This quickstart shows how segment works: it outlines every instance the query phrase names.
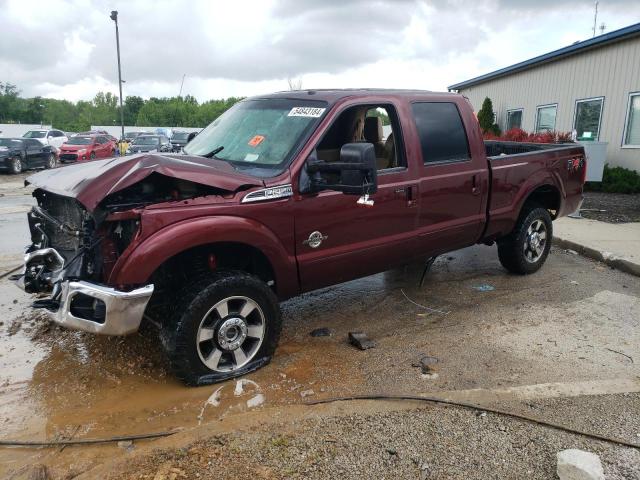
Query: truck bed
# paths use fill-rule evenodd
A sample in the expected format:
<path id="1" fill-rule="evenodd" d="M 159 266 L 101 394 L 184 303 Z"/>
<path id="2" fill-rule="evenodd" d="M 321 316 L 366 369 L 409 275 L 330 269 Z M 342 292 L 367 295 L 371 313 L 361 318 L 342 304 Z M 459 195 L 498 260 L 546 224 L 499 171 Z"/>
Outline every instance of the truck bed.
<path id="1" fill-rule="evenodd" d="M 583 177 L 586 166 L 583 146 L 574 143 L 562 144 L 543 144 L 512 142 L 484 141 L 489 166 L 491 187 L 488 208 L 488 224 L 484 239 L 495 239 L 510 233 L 525 200 L 534 191 L 546 196 L 556 198 L 557 203 L 554 218 L 569 214 L 578 208 L 582 198 Z M 573 163 L 577 159 L 582 166 L 575 168 Z"/>

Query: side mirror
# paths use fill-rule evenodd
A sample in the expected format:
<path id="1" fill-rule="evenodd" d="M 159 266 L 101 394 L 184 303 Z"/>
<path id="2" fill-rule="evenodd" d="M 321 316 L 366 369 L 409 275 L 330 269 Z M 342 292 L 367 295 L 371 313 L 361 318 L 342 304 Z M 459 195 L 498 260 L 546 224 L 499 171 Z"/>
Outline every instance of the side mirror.
<path id="1" fill-rule="evenodd" d="M 340 153 L 340 162 L 326 162 L 318 159 L 313 156 L 307 162 L 306 171 L 309 176 L 309 191 L 316 192 L 324 190 L 333 190 L 352 195 L 360 195 L 377 193 L 377 169 L 374 145 L 370 143 L 350 143 L 342 146 Z"/>

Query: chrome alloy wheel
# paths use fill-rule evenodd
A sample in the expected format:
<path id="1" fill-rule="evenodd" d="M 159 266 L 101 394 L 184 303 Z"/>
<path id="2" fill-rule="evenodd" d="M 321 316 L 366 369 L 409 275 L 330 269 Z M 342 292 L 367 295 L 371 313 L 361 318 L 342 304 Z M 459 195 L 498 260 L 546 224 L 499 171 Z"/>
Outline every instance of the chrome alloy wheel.
<path id="1" fill-rule="evenodd" d="M 537 262 L 543 255 L 547 241 L 547 229 L 545 224 L 541 219 L 536 219 L 531 224 L 527 230 L 523 248 L 525 258 L 528 262 L 533 263 Z"/>
<path id="2" fill-rule="evenodd" d="M 198 355 L 203 363 L 211 370 L 218 372 L 227 372 L 239 369 L 251 361 L 258 351 L 264 339 L 266 324 L 265 316 L 257 302 L 247 297 L 241 296 L 234 296 L 223 299 L 211 308 L 204 316 L 199 325 L 196 339 Z"/>

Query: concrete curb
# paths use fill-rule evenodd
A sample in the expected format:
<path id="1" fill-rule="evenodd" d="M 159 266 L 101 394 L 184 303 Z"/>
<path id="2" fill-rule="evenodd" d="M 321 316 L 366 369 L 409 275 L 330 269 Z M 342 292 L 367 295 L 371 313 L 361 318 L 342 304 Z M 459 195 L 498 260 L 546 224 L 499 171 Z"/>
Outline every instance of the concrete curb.
<path id="1" fill-rule="evenodd" d="M 640 276 L 640 264 L 631 261 L 622 257 L 618 257 L 610 252 L 596 250 L 596 249 L 582 245 L 570 240 L 555 236 L 553 239 L 553 244 L 561 248 L 570 249 L 575 251 L 584 256 L 601 262 L 611 267 L 636 276 Z"/>

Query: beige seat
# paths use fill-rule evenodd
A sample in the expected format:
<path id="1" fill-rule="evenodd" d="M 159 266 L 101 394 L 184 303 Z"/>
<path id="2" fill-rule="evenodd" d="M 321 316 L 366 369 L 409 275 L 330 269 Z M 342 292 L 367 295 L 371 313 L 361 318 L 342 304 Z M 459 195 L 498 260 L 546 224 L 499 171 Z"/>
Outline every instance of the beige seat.
<path id="1" fill-rule="evenodd" d="M 366 141 L 373 144 L 375 149 L 377 168 L 379 170 L 384 169 L 389 167 L 389 159 L 385 157 L 384 153 L 385 148 L 385 144 L 382 140 L 383 136 L 382 119 L 379 117 L 366 117 L 365 119 L 363 135 Z"/>

